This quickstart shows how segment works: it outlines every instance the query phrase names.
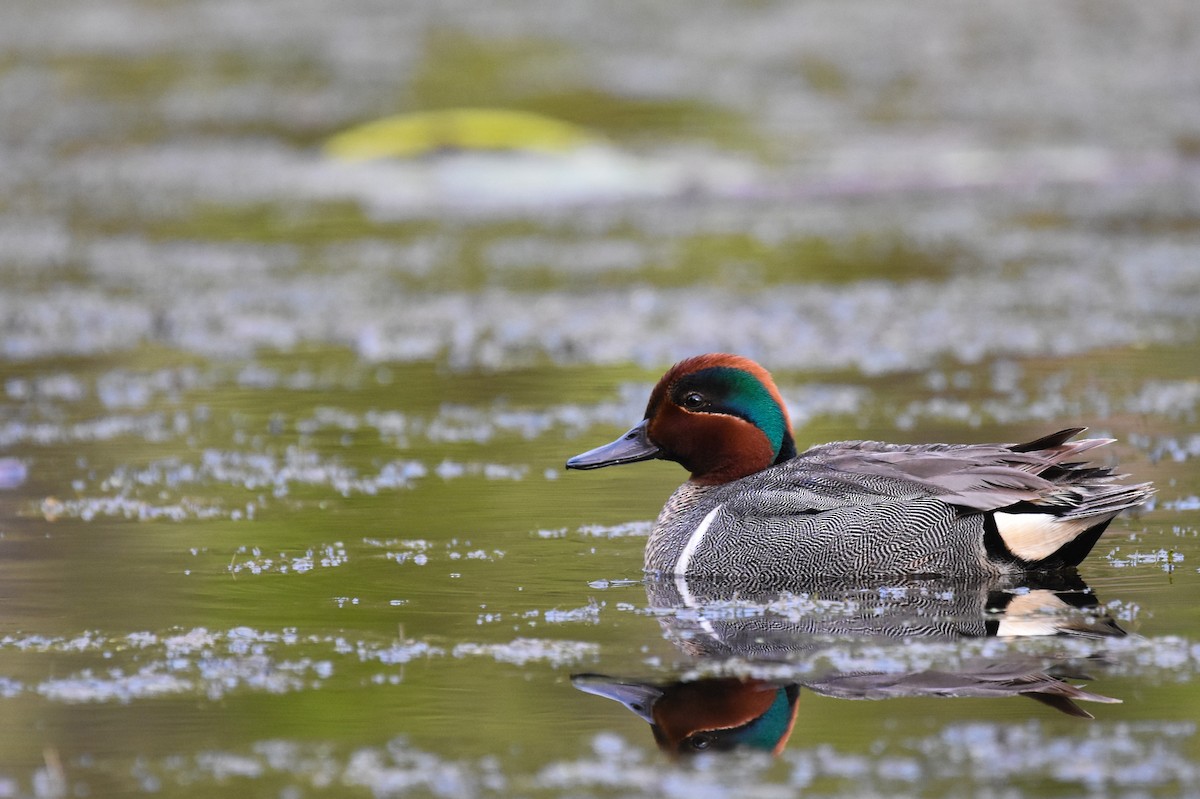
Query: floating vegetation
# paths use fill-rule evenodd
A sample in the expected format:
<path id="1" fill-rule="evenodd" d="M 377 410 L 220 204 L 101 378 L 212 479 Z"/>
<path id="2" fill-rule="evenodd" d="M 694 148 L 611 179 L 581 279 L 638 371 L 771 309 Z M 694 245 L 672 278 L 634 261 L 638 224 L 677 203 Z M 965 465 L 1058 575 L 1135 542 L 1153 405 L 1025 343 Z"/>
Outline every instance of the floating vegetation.
<path id="1" fill-rule="evenodd" d="M 344 543 L 337 542 L 330 545 L 324 545 L 306 550 L 303 554 L 293 555 L 282 553 L 275 557 L 265 556 L 258 547 L 250 548 L 243 546 L 238 549 L 228 567 L 228 571 L 233 574 L 244 572 L 255 575 L 273 572 L 283 574 L 289 573 L 302 574 L 310 572 L 317 568 L 333 568 L 344 565 L 349 559 Z"/>
<path id="2" fill-rule="evenodd" d="M 557 669 L 596 659 L 600 649 L 593 643 L 520 637 L 504 643 L 461 642 L 449 649 L 423 640 L 354 640 L 334 634 L 304 634 L 294 629 L 270 632 L 242 626 L 225 631 L 212 631 L 202 628 L 164 634 L 137 632 L 119 636 L 93 634 L 74 638 L 7 635 L 0 639 L 0 653 L 19 653 L 30 660 L 52 655 L 105 655 L 105 669 L 84 668 L 72 674 L 51 676 L 31 681 L 5 678 L 0 687 L 10 698 L 30 691 L 55 702 L 128 702 L 170 695 L 201 695 L 213 701 L 231 693 L 253 692 L 278 693 L 308 690 L 334 678 L 345 656 L 360 662 L 394 667 L 418 659 L 481 657 L 519 666 L 540 662 Z M 595 621 L 586 609 L 549 622 Z"/>
<path id="3" fill-rule="evenodd" d="M 650 521 L 635 521 L 614 525 L 598 525 L 592 524 L 579 527 L 579 533 L 586 536 L 603 538 L 648 537 L 654 524 Z"/>
<path id="4" fill-rule="evenodd" d="M 510 642 L 497 644 L 461 643 L 454 646 L 450 655 L 457 658 L 468 657 L 490 657 L 500 662 L 522 665 L 537 661 L 544 661 L 555 667 L 571 666 L 597 659 L 601 649 L 597 644 L 590 642 L 521 638 L 517 638 Z"/>
<path id="5" fill-rule="evenodd" d="M 385 550 L 384 558 L 399 564 L 411 563 L 418 566 L 423 566 L 429 563 L 431 554 L 436 560 L 456 561 L 460 560 L 477 561 L 494 561 L 503 558 L 505 554 L 504 550 L 495 549 L 487 550 L 473 546 L 471 541 L 467 540 L 452 539 L 438 548 L 429 540 L 417 539 L 413 540 L 393 539 L 384 540 L 368 538 L 363 540 L 364 544 L 370 547 Z"/>
<path id="6" fill-rule="evenodd" d="M 184 499 L 176 503 L 159 504 L 123 496 L 111 497 L 59 499 L 55 497 L 48 497 L 42 500 L 39 507 L 40 514 L 49 522 L 65 518 L 77 518 L 86 522 L 105 517 L 142 521 L 175 521 L 229 518 L 237 520 L 243 518 L 250 519 L 254 517 L 254 504 L 247 504 L 244 509 L 227 510 L 218 505 Z"/>
<path id="7" fill-rule="evenodd" d="M 476 478 L 492 481 L 522 481 L 530 473 L 527 465 L 467 462 L 445 459 L 432 468 L 413 460 L 393 461 L 381 465 L 374 474 L 362 474 L 335 459 L 325 459 L 315 452 L 288 446 L 282 458 L 267 454 L 205 450 L 198 464 L 174 459 L 155 462 L 141 468 L 119 467 L 95 486 L 101 491 L 114 493 L 109 496 L 45 497 L 37 508 L 45 519 L 78 518 L 86 521 L 103 517 L 143 520 L 164 520 L 173 521 L 215 519 L 250 520 L 273 500 L 289 498 L 298 488 L 325 488 L 335 496 L 376 495 L 382 492 L 410 489 L 421 479 L 435 477 L 442 481 Z M 222 500 L 207 501 L 183 497 L 171 502 L 169 493 L 204 489 L 235 488 L 249 492 L 260 492 L 256 498 L 232 507 Z M 84 494 L 87 484 L 78 480 L 75 487 Z"/>
<path id="8" fill-rule="evenodd" d="M 1125 553 L 1118 547 L 1109 553 L 1106 557 L 1110 565 L 1119 568 L 1149 565 L 1157 566 L 1164 571 L 1172 571 L 1185 560 L 1184 553 L 1176 551 L 1163 549 L 1144 553 L 1137 551 Z"/>

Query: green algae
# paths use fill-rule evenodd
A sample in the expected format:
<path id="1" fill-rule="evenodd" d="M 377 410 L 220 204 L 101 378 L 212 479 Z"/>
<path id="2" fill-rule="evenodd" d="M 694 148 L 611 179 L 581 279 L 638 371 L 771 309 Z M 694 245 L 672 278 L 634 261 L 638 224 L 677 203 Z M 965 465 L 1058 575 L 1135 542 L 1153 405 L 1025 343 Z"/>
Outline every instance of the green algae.
<path id="1" fill-rule="evenodd" d="M 87 56 L 83 55 L 61 56 L 50 61 L 48 65 L 57 76 L 60 88 L 65 94 L 123 102 L 143 100 L 148 96 L 160 95 L 196 73 L 184 58 L 168 54 L 156 54 L 130 58 L 118 58 L 99 55 Z M 211 76 L 211 70 L 205 70 L 205 74 Z"/>
<path id="2" fill-rule="evenodd" d="M 584 77 L 584 68 L 570 52 L 551 40 L 522 38 L 486 40 L 460 31 L 440 30 L 427 36 L 423 57 L 401 93 L 403 109 L 414 111 L 468 107 L 505 108 L 542 114 L 578 125 L 627 143 L 698 139 L 733 147 L 758 148 L 763 144 L 752 132 L 747 122 L 734 112 L 697 99 L 673 97 L 652 98 L 624 96 L 569 79 Z"/>
<path id="3" fill-rule="evenodd" d="M 271 204 L 236 206 L 201 204 L 185 216 L 146 222 L 142 230 L 150 239 L 162 241 L 196 239 L 220 242 L 247 242 L 314 246 L 371 237 L 405 240 L 438 229 L 437 223 L 421 221 L 378 222 L 369 217 L 358 204 L 350 201 L 320 203 L 315 207 L 289 208 Z M 100 231 L 106 230 L 107 226 L 95 225 Z"/>
<path id="4" fill-rule="evenodd" d="M 812 89 L 821 93 L 836 96 L 844 95 L 852 83 L 843 68 L 833 61 L 813 55 L 807 55 L 798 60 L 798 69 L 805 80 Z"/>
<path id="5" fill-rule="evenodd" d="M 654 99 L 623 97 L 594 89 L 559 92 L 534 96 L 519 104 L 603 132 L 615 139 L 633 144 L 650 141 L 701 140 L 729 147 L 754 151 L 763 147 L 763 142 L 752 133 L 747 122 L 732 111 L 696 100 L 670 98 Z"/>
<path id="6" fill-rule="evenodd" d="M 552 40 L 530 38 L 484 39 L 457 30 L 444 29 L 432 31 L 424 40 L 422 57 L 403 87 L 404 106 L 414 109 L 440 109 L 456 107 L 511 107 L 529 91 L 528 82 L 560 74 L 572 59 L 570 51 Z"/>
<path id="7" fill-rule="evenodd" d="M 811 282 L 846 284 L 867 280 L 940 280 L 973 265 L 973 257 L 953 246 L 920 247 L 896 231 L 858 234 L 846 240 L 807 235 L 770 243 L 748 233 L 702 233 L 652 242 L 644 232 L 618 225 L 595 244 L 598 250 L 614 238 L 640 250 L 634 263 L 611 269 L 577 269 L 569 257 L 553 258 L 556 250 L 567 254 L 580 247 L 578 235 L 568 227 L 548 229 L 528 219 L 450 223 L 432 221 L 377 221 L 352 202 L 332 202 L 301 210 L 268 205 L 241 207 L 202 205 L 187 216 L 145 223 L 144 233 L 153 241 L 190 240 L 284 244 L 310 248 L 317 258 L 321 246 L 367 238 L 401 244 L 432 238 L 452 243 L 454 256 L 423 275 L 396 269 L 393 278 L 401 285 L 426 290 L 478 290 L 491 287 L 525 291 L 582 290 L 637 285 L 677 287 L 718 284 L 737 291 L 751 291 L 774 285 Z M 489 251 L 509 241 L 523 239 L 536 243 L 533 257 L 496 268 Z"/>
<path id="8" fill-rule="evenodd" d="M 899 234 L 861 234 L 844 242 L 816 236 L 793 239 L 772 246 L 744 234 L 700 235 L 683 242 L 674 266 L 677 273 L 686 273 L 690 280 L 715 280 L 732 288 L 800 281 L 807 282 L 846 283 L 874 279 L 895 281 L 944 278 L 953 273 L 963 255 L 950 250 L 939 252 L 919 249 Z"/>

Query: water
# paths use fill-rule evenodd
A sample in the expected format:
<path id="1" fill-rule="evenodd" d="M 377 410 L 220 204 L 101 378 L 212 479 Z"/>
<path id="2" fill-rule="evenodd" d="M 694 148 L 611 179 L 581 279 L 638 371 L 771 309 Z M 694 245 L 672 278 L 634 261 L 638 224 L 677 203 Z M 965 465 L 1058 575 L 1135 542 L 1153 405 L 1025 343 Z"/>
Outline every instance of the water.
<path id="1" fill-rule="evenodd" d="M 1135 9 L 1018 2 L 995 10 L 933 3 L 564 5 L 529 2 L 486 11 L 466 4 L 100 2 L 8 2 L 0 12 L 0 696 L 0 796 L 537 796 L 1194 795 L 1200 778 L 1200 542 L 1200 209 L 1194 57 L 1200 14 L 1184 1 Z M 688 589 L 701 608 L 681 607 L 639 571 L 648 524 L 683 474 L 674 464 L 648 463 L 584 474 L 564 472 L 565 458 L 610 439 L 640 418 L 650 386 L 672 360 L 711 349 L 744 352 L 775 371 L 802 444 L 849 438 L 919 441 L 1025 440 L 1076 423 L 1119 441 L 1101 456 L 1160 489 L 1152 508 L 1117 520 L 1069 585 L 797 587 L 782 595 L 732 598 Z M 595 131 L 604 143 L 563 157 L 446 151 L 391 164 L 342 164 L 321 154 L 324 138 L 362 121 L 402 111 L 483 105 L 545 113 Z M 583 690 L 617 682 L 680 698 L 737 687 L 793 725 L 784 746 L 678 759 L 664 755 L 638 713 Z M 1053 675 L 1113 703 L 1079 700 L 1091 721 L 1019 696 L 946 698 L 998 671 Z M 1083 627 L 1105 635 L 998 638 L 978 634 L 1032 596 L 1035 624 Z M 736 644 L 773 626 L 773 657 Z"/>

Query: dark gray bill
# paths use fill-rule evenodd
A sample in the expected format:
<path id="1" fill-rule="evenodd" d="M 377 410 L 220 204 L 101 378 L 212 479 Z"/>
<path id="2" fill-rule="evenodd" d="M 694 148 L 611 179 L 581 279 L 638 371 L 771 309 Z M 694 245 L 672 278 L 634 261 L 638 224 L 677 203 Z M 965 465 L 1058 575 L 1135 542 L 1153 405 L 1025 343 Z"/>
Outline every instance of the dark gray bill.
<path id="1" fill-rule="evenodd" d="M 654 705 L 663 695 L 663 691 L 655 686 L 641 683 L 627 682 L 597 674 L 580 674 L 571 676 L 572 684 L 578 689 L 587 693 L 611 699 L 619 702 L 648 723 L 655 724 L 652 709 Z"/>
<path id="2" fill-rule="evenodd" d="M 618 439 L 608 444 L 593 449 L 569 459 L 566 463 L 566 467 L 572 469 L 593 469 L 608 466 L 635 462 L 654 458 L 660 455 L 660 449 L 646 438 L 647 420 L 643 420 Z"/>

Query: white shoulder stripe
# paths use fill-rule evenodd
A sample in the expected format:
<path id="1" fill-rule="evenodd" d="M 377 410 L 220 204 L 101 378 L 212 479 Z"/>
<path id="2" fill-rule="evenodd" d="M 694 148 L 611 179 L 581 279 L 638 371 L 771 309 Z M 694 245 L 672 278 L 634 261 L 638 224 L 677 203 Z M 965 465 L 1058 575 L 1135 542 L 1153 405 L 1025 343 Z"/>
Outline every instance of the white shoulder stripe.
<path id="1" fill-rule="evenodd" d="M 708 513 L 692 533 L 674 568 L 674 580 L 684 606 L 689 607 L 696 607 L 695 600 L 688 587 L 686 573 L 691 560 L 711 525 L 723 506 L 719 504 Z M 701 616 L 699 626 L 715 640 L 720 640 L 709 619 Z"/>
<path id="2" fill-rule="evenodd" d="M 724 505 L 720 503 L 708 513 L 689 537 L 688 541 L 675 566 L 674 573 L 680 575 L 686 574 L 691 560 L 701 543 L 713 521 Z"/>

